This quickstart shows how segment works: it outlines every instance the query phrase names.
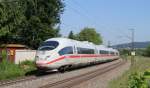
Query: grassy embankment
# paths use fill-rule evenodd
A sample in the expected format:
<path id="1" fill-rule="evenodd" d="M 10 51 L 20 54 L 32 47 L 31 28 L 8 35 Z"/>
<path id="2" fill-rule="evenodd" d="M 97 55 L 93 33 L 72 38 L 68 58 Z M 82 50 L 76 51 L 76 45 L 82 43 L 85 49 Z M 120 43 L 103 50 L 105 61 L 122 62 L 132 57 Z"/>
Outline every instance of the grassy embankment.
<path id="1" fill-rule="evenodd" d="M 35 70 L 36 70 L 36 68 L 34 64 L 34 62 L 29 61 L 25 61 L 21 63 L 18 65 L 11 63 L 5 60 L 3 60 L 1 64 L 0 62 L 0 80 L 11 79 L 13 79 L 19 77 L 25 76 L 29 73 Z"/>
<path id="2" fill-rule="evenodd" d="M 149 69 L 150 71 L 150 58 L 146 57 L 138 56 L 135 57 L 136 63 L 133 65 L 135 66 L 133 66 L 120 77 L 119 77 L 116 79 L 112 80 L 109 84 L 109 88 L 149 88 L 148 85 L 149 83 L 147 79 L 144 74 Z M 149 72 L 148 74 L 150 75 Z M 129 56 L 128 58 L 130 58 Z"/>
<path id="3" fill-rule="evenodd" d="M 36 71 L 36 67 L 33 61 L 27 61 L 21 62 L 21 63 L 17 65 L 11 62 L 7 61 L 6 53 L 4 50 L 0 56 L 2 56 L 0 58 L 2 58 L 2 62 L 0 64 L 0 80 L 10 79 L 14 79 L 15 78 L 24 76 L 29 75 L 35 72 Z"/>

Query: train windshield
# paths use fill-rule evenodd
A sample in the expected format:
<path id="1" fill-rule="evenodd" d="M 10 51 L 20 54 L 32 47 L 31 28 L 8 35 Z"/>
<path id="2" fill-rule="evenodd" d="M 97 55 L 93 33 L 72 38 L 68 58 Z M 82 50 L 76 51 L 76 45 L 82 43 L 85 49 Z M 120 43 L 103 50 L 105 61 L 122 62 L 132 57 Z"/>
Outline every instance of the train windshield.
<path id="1" fill-rule="evenodd" d="M 56 49 L 59 44 L 57 41 L 47 41 L 43 43 L 42 43 L 39 48 L 38 50 L 46 51 L 55 49 L 55 47 Z"/>

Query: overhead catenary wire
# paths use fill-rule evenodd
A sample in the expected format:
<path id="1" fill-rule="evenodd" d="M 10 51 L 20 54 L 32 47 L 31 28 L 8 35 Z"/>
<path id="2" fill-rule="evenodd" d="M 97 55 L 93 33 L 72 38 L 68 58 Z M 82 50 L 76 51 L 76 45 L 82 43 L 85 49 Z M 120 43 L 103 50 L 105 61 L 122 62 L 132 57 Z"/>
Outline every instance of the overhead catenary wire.
<path id="1" fill-rule="evenodd" d="M 71 0 L 72 2 L 73 3 L 81 9 L 79 10 L 83 10 L 81 11 L 85 13 L 84 14 L 89 20 L 90 18 L 90 22 L 91 21 L 98 26 L 99 24 L 95 21 L 91 19 L 96 19 L 94 15 L 93 17 L 90 13 L 90 15 L 86 15 L 89 14 L 87 9 L 82 6 L 77 0 Z M 127 38 L 130 39 L 132 37 L 128 36 L 123 30 L 116 29 L 118 30 L 114 30 L 117 31 L 114 33 L 119 34 L 117 33 L 121 34 Z M 106 29 L 108 30 L 107 27 Z M 102 31 L 104 30 L 99 30 Z M 102 25 L 101 24 L 101 26 L 102 26 Z"/>
<path id="2" fill-rule="evenodd" d="M 87 18 L 84 20 L 88 20 L 86 22 L 88 21 L 89 22 L 94 26 L 99 26 L 101 24 L 98 23 L 96 23 L 98 22 L 92 19 L 96 19 L 94 15 L 93 17 L 91 14 L 89 16 L 88 10 L 87 10 L 80 4 L 76 1 L 75 0 L 71 0 L 73 4 L 77 6 L 79 9 L 80 7 L 80 10 L 73 8 L 75 7 L 70 6 L 68 6 L 72 8 L 71 9 L 77 12 L 77 14 L 81 16 L 83 18 Z M 102 31 L 102 30 L 99 29 L 99 31 L 103 32 Z M 101 26 L 102 26 L 103 25 L 101 25 Z M 100 28 L 101 28 L 101 27 L 100 26 Z"/>
<path id="3" fill-rule="evenodd" d="M 74 11 L 78 12 L 76 13 L 85 18 L 86 17 L 87 18 L 86 21 L 87 19 L 93 23 L 91 24 L 94 24 L 95 26 L 95 23 L 97 27 L 98 25 L 100 27 L 99 28 L 103 28 L 102 27 L 103 26 L 101 23 L 101 26 L 101 27 L 99 25 L 100 25 L 99 23 L 96 23 L 98 22 L 92 19 L 96 19 L 97 20 L 97 18 L 95 18 L 95 16 L 91 14 L 89 15 L 87 14 L 89 14 L 87 9 L 83 7 L 80 3 L 75 0 L 71 0 L 73 4 L 74 4 L 80 8 L 80 11 L 76 9 L 72 8 L 74 7 L 68 6 L 71 7 Z M 103 32 L 103 30 L 98 30 L 101 32 Z M 107 30 L 109 29 L 104 28 Z M 117 31 L 116 31 L 117 33 L 119 32 Z M 81 11 L 82 9 L 82 13 Z"/>

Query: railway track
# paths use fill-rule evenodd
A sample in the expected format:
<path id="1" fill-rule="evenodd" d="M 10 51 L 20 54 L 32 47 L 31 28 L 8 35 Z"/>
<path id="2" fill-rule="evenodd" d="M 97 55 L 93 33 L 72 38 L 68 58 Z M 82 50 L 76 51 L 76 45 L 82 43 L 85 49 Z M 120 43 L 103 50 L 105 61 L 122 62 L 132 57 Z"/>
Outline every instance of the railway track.
<path id="1" fill-rule="evenodd" d="M 110 71 L 120 66 L 125 64 L 127 62 L 125 61 L 120 61 L 120 62 L 110 65 L 100 69 L 98 69 L 94 71 L 89 72 L 81 75 L 70 78 L 55 82 L 55 83 L 48 84 L 40 87 L 41 88 L 70 88 L 81 83 L 91 79 L 98 76 Z"/>
<path id="2" fill-rule="evenodd" d="M 52 73 L 48 73 L 44 74 L 38 76 L 34 75 L 22 77 L 20 77 L 16 79 L 12 80 L 8 80 L 0 81 L 0 88 L 4 86 L 7 86 L 15 84 L 22 82 L 34 80 L 44 77 L 52 76 L 53 73 L 55 73 L 56 75 L 56 72 L 52 72 Z"/>
<path id="3" fill-rule="evenodd" d="M 38 78 L 35 76 L 27 76 L 29 77 L 24 77 L 18 78 L 14 80 L 10 80 L 0 81 L 0 87 L 4 86 L 8 86 L 16 83 L 30 80 L 34 80 Z"/>
<path id="4" fill-rule="evenodd" d="M 114 64 L 110 65 L 109 65 L 103 68 L 97 70 L 82 74 L 78 76 L 72 77 L 68 79 L 63 79 L 65 80 L 58 81 L 54 83 L 49 84 L 44 86 L 39 87 L 42 88 L 66 88 L 71 87 L 78 84 L 90 79 L 102 74 L 103 74 L 119 66 L 124 64 L 125 62 L 126 61 L 121 61 Z M 0 81 L 0 87 L 7 86 L 23 82 L 28 81 L 35 80 L 39 79 L 43 77 L 43 78 L 45 77 L 52 76 L 53 73 L 51 74 L 48 74 L 40 76 L 34 76 L 36 75 L 32 76 L 23 77 L 13 80 Z M 59 74 L 60 73 L 54 72 L 56 73 L 55 75 Z"/>

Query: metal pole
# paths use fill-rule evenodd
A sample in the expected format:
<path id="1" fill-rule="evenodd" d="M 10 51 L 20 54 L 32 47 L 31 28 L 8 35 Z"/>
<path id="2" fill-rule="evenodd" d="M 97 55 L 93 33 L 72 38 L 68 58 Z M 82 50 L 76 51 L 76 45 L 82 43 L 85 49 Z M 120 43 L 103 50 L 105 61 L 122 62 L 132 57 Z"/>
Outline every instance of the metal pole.
<path id="1" fill-rule="evenodd" d="M 132 51 L 134 51 L 134 31 L 135 33 L 134 29 L 131 29 L 132 33 Z"/>
<path id="2" fill-rule="evenodd" d="M 111 41 L 108 41 L 108 47 L 111 47 Z"/>
<path id="3" fill-rule="evenodd" d="M 131 29 L 131 33 L 132 31 L 131 36 L 132 36 L 131 43 L 132 44 L 131 47 L 131 66 L 133 66 L 135 64 L 134 57 L 133 53 L 135 53 L 134 50 L 134 33 L 135 33 L 134 29 Z"/>

